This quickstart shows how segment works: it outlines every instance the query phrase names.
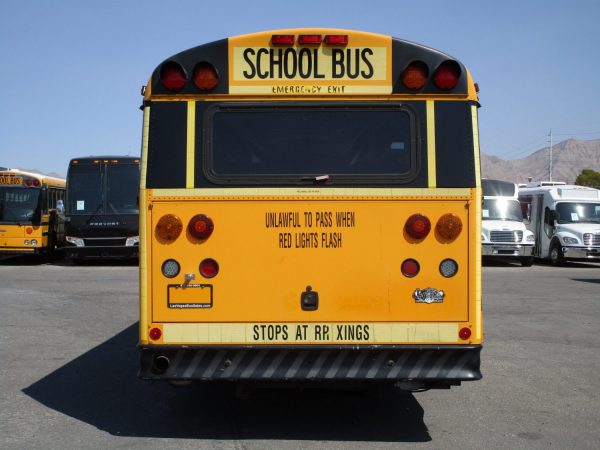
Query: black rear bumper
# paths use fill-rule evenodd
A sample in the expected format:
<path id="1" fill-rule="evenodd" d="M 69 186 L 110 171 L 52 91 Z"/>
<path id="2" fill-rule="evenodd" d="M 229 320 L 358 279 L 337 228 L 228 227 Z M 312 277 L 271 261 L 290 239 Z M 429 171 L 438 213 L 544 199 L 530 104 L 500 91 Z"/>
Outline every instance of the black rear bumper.
<path id="1" fill-rule="evenodd" d="M 444 385 L 456 385 L 463 381 L 482 379 L 480 368 L 480 357 L 481 345 L 457 346 L 407 345 L 383 346 L 347 346 L 325 347 L 321 346 L 299 347 L 227 347 L 205 346 L 140 346 L 140 378 L 151 380 L 192 380 L 215 381 L 221 380 L 242 381 L 374 381 L 382 382 L 421 381 Z"/>

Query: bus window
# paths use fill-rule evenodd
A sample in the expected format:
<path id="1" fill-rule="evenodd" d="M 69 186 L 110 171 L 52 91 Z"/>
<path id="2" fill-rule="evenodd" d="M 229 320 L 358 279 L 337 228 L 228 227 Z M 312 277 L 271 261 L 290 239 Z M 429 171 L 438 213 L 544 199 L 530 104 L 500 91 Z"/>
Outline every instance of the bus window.
<path id="1" fill-rule="evenodd" d="M 86 215 L 98 213 L 103 209 L 103 177 L 100 164 L 82 164 L 70 167 L 68 177 L 68 193 L 67 214 L 74 215 Z"/>
<path id="2" fill-rule="evenodd" d="M 139 184 L 139 164 L 112 164 L 106 166 L 107 176 L 107 203 L 109 211 L 118 214 L 139 214 L 137 199 Z"/>

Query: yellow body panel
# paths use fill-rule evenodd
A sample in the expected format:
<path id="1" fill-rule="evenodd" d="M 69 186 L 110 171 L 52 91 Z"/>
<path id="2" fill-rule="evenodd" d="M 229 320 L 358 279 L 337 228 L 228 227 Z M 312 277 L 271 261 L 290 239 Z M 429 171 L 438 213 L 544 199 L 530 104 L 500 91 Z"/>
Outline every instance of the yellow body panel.
<path id="1" fill-rule="evenodd" d="M 344 198 L 317 200 L 313 198 L 272 196 L 263 198 L 155 197 L 150 196 L 146 232 L 153 235 L 157 221 L 165 214 L 175 214 L 183 221 L 184 231 L 174 243 L 162 243 L 153 236 L 148 261 L 148 280 L 152 280 L 147 319 L 150 326 L 173 323 L 320 324 L 346 322 L 372 325 L 400 322 L 404 328 L 413 322 L 419 335 L 433 337 L 418 342 L 447 342 L 448 328 L 441 334 L 430 334 L 430 325 L 445 323 L 452 325 L 452 342 L 458 342 L 457 327 L 474 319 L 475 311 L 469 309 L 469 296 L 476 295 L 469 281 L 475 277 L 476 267 L 469 263 L 469 236 L 474 225 L 471 196 L 438 199 L 382 198 Z M 448 212 L 458 215 L 463 223 L 463 231 L 454 242 L 445 242 L 433 231 L 438 218 Z M 213 235 L 204 242 L 196 242 L 185 229 L 191 217 L 200 213 L 208 215 L 216 223 Z M 431 220 L 432 232 L 418 243 L 403 232 L 405 221 L 414 213 L 426 214 Z M 412 295 L 415 290 L 430 288 L 443 289 L 446 295 L 443 303 L 417 303 Z M 299 298 L 308 285 L 320 295 L 318 311 L 302 311 Z M 199 262 L 205 258 L 214 258 L 220 265 L 220 273 L 212 279 L 204 279 L 199 272 Z M 420 264 L 420 272 L 414 279 L 401 275 L 400 266 L 405 258 L 415 258 Z M 459 272 L 454 278 L 444 278 L 439 271 L 439 264 L 446 257 L 458 262 Z M 372 342 L 417 342 L 403 337 L 403 332 L 387 333 L 380 331 L 380 337 L 372 333 Z M 177 277 L 169 279 L 161 274 L 162 263 L 172 257 L 182 265 Z M 177 285 L 179 300 L 169 302 L 169 285 Z M 177 328 L 168 340 L 187 330 L 182 336 L 189 336 L 190 331 L 207 328 Z M 186 289 L 184 274 L 193 274 L 194 279 Z M 188 302 L 197 306 L 189 308 L 174 304 Z M 210 285 L 212 299 L 208 300 L 205 285 Z M 239 343 L 263 342 L 250 339 Z M 238 336 L 249 336 L 237 330 Z M 418 327 L 424 322 L 425 332 Z M 214 343 L 212 337 L 204 343 Z"/>

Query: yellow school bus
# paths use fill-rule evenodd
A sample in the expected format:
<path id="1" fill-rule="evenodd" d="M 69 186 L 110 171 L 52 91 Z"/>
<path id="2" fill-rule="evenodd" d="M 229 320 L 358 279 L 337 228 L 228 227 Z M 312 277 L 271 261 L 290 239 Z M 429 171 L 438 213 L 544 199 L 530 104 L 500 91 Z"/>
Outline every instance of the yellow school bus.
<path id="1" fill-rule="evenodd" d="M 49 254 L 57 247 L 62 245 L 64 234 L 64 220 L 57 208 L 64 201 L 65 185 L 65 180 L 40 174 L 13 169 L 0 170 L 0 255 L 21 254 Z"/>
<path id="2" fill-rule="evenodd" d="M 406 389 L 444 388 L 481 378 L 482 319 L 480 269 L 481 199 L 476 86 L 464 64 L 443 52 L 390 36 L 338 29 L 313 28 L 271 31 L 233 37 L 195 47 L 165 59 L 155 70 L 145 87 L 140 202 L 140 377 L 144 379 L 256 382 L 387 382 Z"/>

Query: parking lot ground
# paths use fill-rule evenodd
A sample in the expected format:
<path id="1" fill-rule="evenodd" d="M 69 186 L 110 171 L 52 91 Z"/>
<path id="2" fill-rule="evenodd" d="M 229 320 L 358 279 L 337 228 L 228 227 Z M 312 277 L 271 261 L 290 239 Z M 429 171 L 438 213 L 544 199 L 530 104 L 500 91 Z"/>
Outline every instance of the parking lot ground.
<path id="1" fill-rule="evenodd" d="M 600 265 L 575 263 L 561 269 L 541 264 L 526 269 L 511 263 L 491 263 L 483 268 L 484 315 L 486 340 L 482 356 L 483 379 L 447 390 L 435 390 L 414 394 L 391 389 L 376 391 L 293 390 L 287 389 L 253 391 L 245 398 L 236 397 L 229 386 L 197 384 L 183 388 L 137 380 L 137 267 L 129 265 L 82 265 L 50 264 L 28 259 L 0 260 L 0 422 L 0 448 L 268 448 L 397 448 L 399 442 L 413 448 L 597 448 L 600 441 L 600 362 Z"/>

